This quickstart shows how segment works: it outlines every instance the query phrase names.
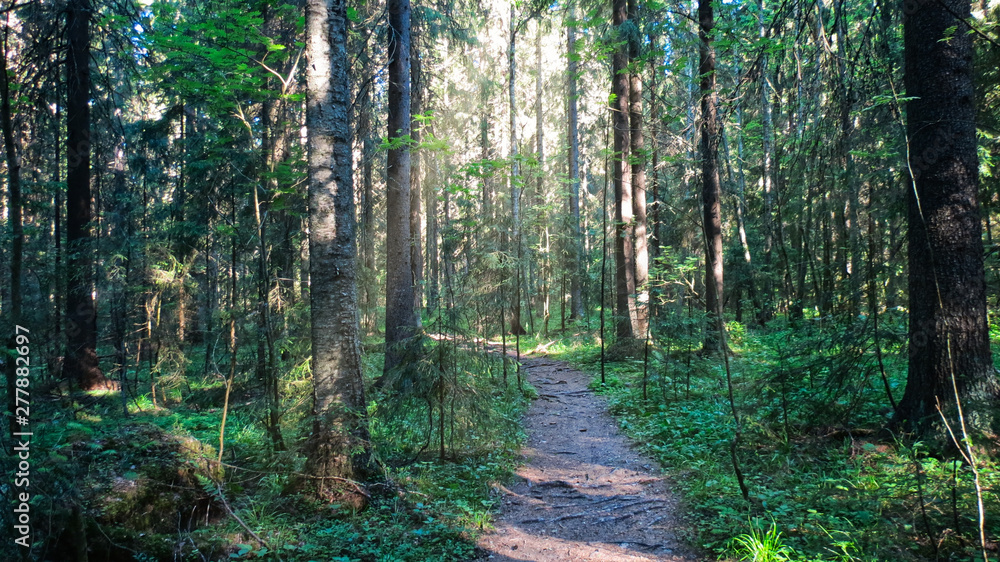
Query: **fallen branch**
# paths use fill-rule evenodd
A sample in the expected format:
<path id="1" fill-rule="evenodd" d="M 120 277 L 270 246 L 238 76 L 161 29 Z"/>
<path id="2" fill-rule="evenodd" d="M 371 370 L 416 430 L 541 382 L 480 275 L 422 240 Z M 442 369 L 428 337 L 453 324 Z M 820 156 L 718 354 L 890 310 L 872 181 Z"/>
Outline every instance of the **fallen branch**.
<path id="1" fill-rule="evenodd" d="M 256 533 L 232 510 L 225 497 L 220 486 L 216 484 L 216 490 L 218 499 L 221 501 L 226 510 L 260 545 L 272 550 L 268 543 L 265 541 Z"/>

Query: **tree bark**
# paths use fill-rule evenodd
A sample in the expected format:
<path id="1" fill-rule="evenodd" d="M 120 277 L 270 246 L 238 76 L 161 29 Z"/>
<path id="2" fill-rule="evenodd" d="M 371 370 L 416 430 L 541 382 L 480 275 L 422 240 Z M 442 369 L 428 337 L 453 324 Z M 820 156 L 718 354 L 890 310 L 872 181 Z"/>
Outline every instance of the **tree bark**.
<path id="1" fill-rule="evenodd" d="M 615 244 L 614 249 L 616 300 L 616 335 L 622 340 L 634 337 L 635 287 L 634 252 L 632 230 L 633 209 L 630 167 L 628 163 L 628 154 L 630 146 L 629 103 L 629 77 L 627 67 L 627 46 L 620 44 L 614 51 L 612 61 L 612 92 L 614 100 L 612 109 L 613 135 L 613 178 L 615 194 Z M 613 25 L 619 32 L 619 42 L 624 39 L 621 29 L 627 18 L 627 0 L 612 0 Z"/>
<path id="2" fill-rule="evenodd" d="M 424 184 L 424 203 L 426 207 L 427 226 L 426 241 L 427 276 L 426 283 L 426 309 L 429 318 L 433 318 L 438 309 L 440 278 L 440 265 L 438 239 L 439 228 L 438 223 L 438 192 L 437 187 L 439 175 L 437 171 L 438 162 L 434 159 L 429 159 L 426 180 Z"/>
<path id="3" fill-rule="evenodd" d="M 410 256 L 412 275 L 414 302 L 414 317 L 416 327 L 421 325 L 421 311 L 423 307 L 424 260 L 422 251 L 421 204 L 420 159 L 423 152 L 418 146 L 421 140 L 422 126 L 415 117 L 423 111 L 423 100 L 424 78 L 419 55 L 414 53 L 410 59 L 411 93 L 412 97 L 411 136 L 415 148 L 411 155 L 409 212 L 410 234 Z M 418 34 L 414 33 L 411 38 L 415 44 Z"/>
<path id="4" fill-rule="evenodd" d="M 359 110 L 357 135 L 362 136 L 362 191 L 361 196 L 359 258 L 363 279 L 375 279 L 376 273 L 375 245 L 374 192 L 373 172 L 376 149 L 373 122 L 374 101 L 373 96 L 373 85 L 366 82 L 360 95 L 361 103 Z M 361 300 L 362 325 L 367 332 L 372 333 L 377 332 L 377 283 L 365 282 L 362 287 L 360 296 Z M 362 73 L 373 73 L 373 63 L 366 41 L 362 43 L 361 62 Z"/>
<path id="5" fill-rule="evenodd" d="M 764 209 L 763 226 L 764 246 L 762 254 L 763 264 L 763 287 L 764 299 L 758 314 L 758 322 L 763 325 L 770 321 L 774 314 L 774 293 L 772 279 L 772 260 L 771 255 L 776 228 L 775 223 L 775 193 L 773 181 L 774 141 L 774 129 L 772 120 L 771 91 L 768 54 L 766 50 L 762 53 L 760 65 L 762 76 L 760 83 L 761 122 L 762 126 L 762 161 L 761 180 L 764 197 Z M 763 0 L 759 0 L 759 36 L 762 40 L 766 37 L 765 14 L 765 5 Z"/>
<path id="6" fill-rule="evenodd" d="M 389 65 L 388 104 L 388 135 L 392 145 L 387 154 L 386 311 L 386 348 L 384 370 L 386 374 L 400 364 L 406 354 L 406 342 L 414 336 L 416 328 L 415 303 L 411 258 L 410 207 L 410 154 L 409 140 L 411 132 L 410 47 L 411 43 L 410 26 L 411 9 L 409 0 L 390 0 L 388 5 L 390 30 L 388 43 Z"/>
<path id="7" fill-rule="evenodd" d="M 540 263 L 536 274 L 531 275 L 538 302 L 539 315 L 542 321 L 542 334 L 548 334 L 549 306 L 549 283 L 551 275 L 549 231 L 549 212 L 545 207 L 545 163 L 544 140 L 543 70 L 542 53 L 542 22 L 539 18 L 536 27 L 536 82 L 535 114 L 536 118 L 536 150 L 538 165 L 536 179 L 535 204 L 539 211 L 537 228 L 538 244 L 537 259 Z"/>
<path id="8" fill-rule="evenodd" d="M 15 337 L 18 331 L 14 327 L 20 324 L 22 312 L 22 299 L 21 282 L 24 238 L 22 219 L 22 200 L 20 178 L 21 167 L 18 152 L 18 145 L 15 141 L 14 124 L 10 95 L 10 75 L 8 71 L 8 61 L 10 54 L 8 38 L 10 27 L 4 26 L 4 48 L 3 57 L 0 61 L 0 126 L 2 130 L 8 176 L 8 219 L 11 228 L 10 293 L 9 323 L 6 327 L 10 333 L 9 349 L 18 348 Z M 16 380 L 17 362 L 9 356 L 6 361 L 7 409 L 13 414 L 16 410 Z M 11 433 L 16 431 L 15 423 L 9 423 Z"/>
<path id="9" fill-rule="evenodd" d="M 712 43 L 712 36 L 714 25 L 714 12 L 710 0 L 699 0 L 700 74 L 701 80 L 702 136 L 701 140 L 703 187 L 702 191 L 704 231 L 706 254 L 706 305 L 707 321 L 704 340 L 704 351 L 709 352 L 721 351 L 723 343 L 719 333 L 721 321 L 721 301 L 723 293 L 723 255 L 721 213 L 721 190 L 718 166 L 719 126 L 717 111 L 718 102 L 716 91 L 715 55 Z"/>
<path id="10" fill-rule="evenodd" d="M 366 404 L 359 343 L 360 328 L 358 314 L 356 224 L 352 178 L 352 146 L 349 122 L 350 86 L 347 71 L 346 0 L 309 0 L 307 8 L 307 79 L 308 89 L 307 118 L 308 136 L 310 257 L 313 391 L 313 431 L 308 443 L 306 473 L 314 477 L 315 489 L 324 498 L 346 498 L 363 504 L 363 497 L 330 477 L 360 479 L 370 475 L 371 461 L 365 412 Z"/>
<path id="11" fill-rule="evenodd" d="M 982 231 L 978 201 L 978 167 L 972 62 L 973 52 L 972 37 L 952 13 L 966 20 L 970 17 L 970 0 L 944 0 L 904 9 L 905 87 L 910 99 L 906 105 L 910 183 L 908 191 L 909 297 L 909 367 L 906 390 L 899 404 L 898 419 L 914 429 L 924 431 L 939 423 L 938 400 L 951 418 L 956 388 L 965 412 L 985 416 L 996 405 L 999 387 L 992 363 L 987 320 Z"/>
<path id="12" fill-rule="evenodd" d="M 522 335 L 527 333 L 521 323 L 522 250 L 521 229 L 521 200 L 522 190 L 520 174 L 519 152 L 517 130 L 517 113 L 515 89 L 516 77 L 516 3 L 511 3 L 510 9 L 508 59 L 508 92 L 510 128 L 510 146 L 511 174 L 510 178 L 512 221 L 512 241 L 515 245 L 516 265 L 514 296 L 512 307 L 511 333 L 515 335 Z"/>
<path id="13" fill-rule="evenodd" d="M 645 334 L 649 316 L 649 300 L 648 281 L 649 261 L 647 227 L 645 155 L 643 129 L 642 86 L 640 56 L 640 38 L 637 34 L 629 40 L 629 102 L 632 203 L 634 219 L 633 233 L 634 239 L 634 281 L 636 294 L 634 298 L 635 311 L 633 329 L 636 334 Z M 628 0 L 627 5 L 628 17 L 637 27 L 639 20 L 636 0 Z"/>
<path id="14" fill-rule="evenodd" d="M 67 263 L 70 274 L 67 282 L 66 321 L 67 346 L 64 363 L 64 375 L 84 390 L 105 386 L 106 379 L 100 369 L 96 351 L 97 339 L 96 307 L 92 294 L 92 270 L 90 162 L 91 150 L 90 117 L 90 36 L 89 25 L 92 9 L 89 0 L 75 0 L 67 7 L 67 26 L 68 48 L 66 56 L 67 79 L 67 244 L 69 251 Z"/>
<path id="15" fill-rule="evenodd" d="M 862 286 L 861 267 L 859 202 L 859 184 L 852 153 L 853 148 L 854 124 L 851 114 L 853 102 L 851 80 L 847 66 L 847 47 L 846 16 L 843 2 L 834 3 L 838 51 L 837 62 L 839 80 L 837 92 L 840 108 L 840 145 L 838 150 L 841 162 L 843 177 L 847 187 L 845 211 L 846 227 L 848 238 L 847 250 L 850 255 L 846 261 L 849 290 L 849 315 L 856 316 L 860 310 Z"/>
<path id="16" fill-rule="evenodd" d="M 567 27 L 567 44 L 568 60 L 567 64 L 568 114 L 568 163 L 570 184 L 568 203 L 569 207 L 570 235 L 567 270 L 570 278 L 570 320 L 581 320 L 584 315 L 581 278 L 582 246 L 580 223 L 580 180 L 579 157 L 580 150 L 578 124 L 578 56 L 576 49 L 575 1 L 571 0 L 569 7 L 569 23 Z"/>

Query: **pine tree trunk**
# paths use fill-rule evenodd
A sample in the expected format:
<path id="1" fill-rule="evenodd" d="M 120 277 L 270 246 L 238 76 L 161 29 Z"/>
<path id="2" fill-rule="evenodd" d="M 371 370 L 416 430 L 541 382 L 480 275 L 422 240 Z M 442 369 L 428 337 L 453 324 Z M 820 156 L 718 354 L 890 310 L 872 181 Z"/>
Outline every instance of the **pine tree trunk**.
<path id="1" fill-rule="evenodd" d="M 439 269 L 440 265 L 438 239 L 438 194 L 437 187 L 438 177 L 437 168 L 438 164 L 436 160 L 432 160 L 428 165 L 425 187 L 424 201 L 426 208 L 427 227 L 426 240 L 426 255 L 428 274 L 426 282 L 426 291 L 427 295 L 426 304 L 428 317 L 433 318 L 438 309 L 440 278 Z"/>
<path id="2" fill-rule="evenodd" d="M 362 106 L 359 110 L 359 116 L 357 134 L 362 137 L 362 184 L 360 222 L 360 260 L 362 279 L 369 280 L 376 279 L 375 247 L 374 190 L 373 171 L 376 150 L 372 120 L 373 106 L 373 85 L 366 84 L 360 97 Z M 369 333 L 377 332 L 377 283 L 366 282 L 362 284 L 361 297 L 362 327 Z M 367 42 L 363 42 L 362 59 L 362 72 L 366 72 L 373 66 L 367 46 Z"/>
<path id="3" fill-rule="evenodd" d="M 388 135 L 394 146 L 388 150 L 387 156 L 386 311 L 385 359 L 384 370 L 386 374 L 400 364 L 406 354 L 407 341 L 414 336 L 416 325 L 414 292 L 411 259 L 410 209 L 410 178 L 411 154 L 407 140 L 411 133 L 410 44 L 410 24 L 411 12 L 409 0 L 390 0 L 388 6 L 390 31 L 388 35 L 389 72 L 388 95 Z"/>
<path id="4" fill-rule="evenodd" d="M 635 36 L 629 42 L 629 60 L 630 64 L 629 83 L 629 107 L 632 201 L 634 220 L 633 232 L 634 240 L 634 281 L 636 294 L 634 298 L 633 331 L 637 334 L 645 334 L 649 316 L 649 300 L 648 281 L 649 261 L 647 227 L 645 155 L 644 151 L 641 66 L 639 62 L 641 37 Z M 639 21 L 636 0 L 628 0 L 627 5 L 628 17 L 637 26 Z"/>
<path id="5" fill-rule="evenodd" d="M 581 320 L 584 315 L 581 278 L 582 274 L 581 267 L 583 258 L 580 225 L 580 183 L 578 115 L 578 92 L 577 88 L 578 76 L 578 56 L 576 48 L 575 2 L 571 0 L 569 7 L 569 24 L 567 28 L 567 41 L 568 61 L 567 66 L 568 98 L 568 133 L 569 203 L 570 237 L 569 242 L 567 272 L 570 278 L 570 320 Z"/>
<path id="6" fill-rule="evenodd" d="M 972 37 L 952 13 L 969 20 L 970 0 L 943 0 L 939 3 L 926 3 L 904 13 L 905 86 L 908 96 L 913 96 L 906 104 L 909 170 L 912 182 L 908 191 L 909 214 L 909 367 L 906 390 L 899 404 L 898 419 L 917 430 L 939 424 L 938 400 L 952 421 L 956 387 L 965 412 L 987 417 L 996 404 L 999 387 L 992 362 L 987 321 L 982 231 L 978 202 L 978 168 L 972 60 L 973 50 Z"/>
<path id="7" fill-rule="evenodd" d="M 364 415 L 366 404 L 359 343 L 360 329 L 358 318 L 356 225 L 352 179 L 352 147 L 349 123 L 350 85 L 348 81 L 346 45 L 346 0 L 309 0 L 307 8 L 307 107 L 309 186 L 309 203 L 313 394 L 313 432 L 308 441 L 306 473 L 319 479 L 311 480 L 321 498 L 347 498 L 357 504 L 364 504 L 364 497 L 329 476 L 360 480 L 371 474 L 371 459 Z"/>
<path id="8" fill-rule="evenodd" d="M 634 337 L 635 288 L 634 251 L 632 229 L 633 208 L 632 203 L 631 171 L 628 162 L 628 154 L 630 146 L 629 103 L 629 76 L 627 70 L 627 46 L 616 47 L 612 60 L 612 90 L 614 101 L 612 109 L 614 165 L 613 174 L 615 197 L 615 233 L 614 248 L 616 300 L 615 315 L 617 337 L 622 340 Z M 612 0 L 613 26 L 619 30 L 627 19 L 627 0 Z"/>
<path id="9" fill-rule="evenodd" d="M 715 352 L 722 349 L 722 339 L 719 333 L 721 322 L 720 314 L 723 291 L 723 255 L 721 213 L 721 190 L 718 166 L 719 124 L 717 110 L 718 103 L 716 91 L 715 54 L 711 43 L 714 24 L 714 12 L 710 0 L 700 0 L 698 9 L 700 26 L 700 59 L 699 72 L 701 79 L 702 136 L 701 140 L 703 187 L 702 191 L 704 231 L 706 254 L 706 304 L 707 322 L 704 340 L 704 351 Z"/>
<path id="10" fill-rule="evenodd" d="M 68 49 L 66 55 L 67 79 L 67 244 L 69 249 L 66 312 L 67 348 L 64 363 L 64 375 L 84 390 L 104 386 L 106 380 L 100 369 L 96 352 L 97 338 L 96 307 L 91 293 L 92 268 L 90 162 L 91 148 L 90 119 L 90 39 L 89 22 L 92 11 L 90 0 L 75 0 L 68 6 L 67 24 Z"/>
<path id="11" fill-rule="evenodd" d="M 11 230 L 10 285 L 10 302 L 9 313 L 5 314 L 10 322 L 4 326 L 10 333 L 9 349 L 14 349 L 21 346 L 16 345 L 16 336 L 19 331 L 14 327 L 20 325 L 22 312 L 22 298 L 21 283 L 24 237 L 22 219 L 22 200 L 20 178 L 21 165 L 14 136 L 14 123 L 11 105 L 10 78 L 7 62 L 10 56 L 8 37 L 10 28 L 5 26 L 4 31 L 3 58 L 0 62 L 0 122 L 5 150 L 8 179 L 8 220 Z M 15 412 L 17 394 L 15 385 L 17 364 L 14 358 L 8 357 L 6 361 L 7 407 L 9 412 Z M 10 431 L 15 433 L 17 425 L 10 423 Z"/>
<path id="12" fill-rule="evenodd" d="M 542 321 L 542 334 L 548 334 L 547 326 L 549 315 L 549 300 L 550 256 L 548 238 L 548 225 L 549 215 L 544 206 L 545 200 L 544 186 L 545 170 L 544 130 L 543 87 L 542 45 L 542 23 L 539 19 L 536 26 L 536 82 L 535 112 L 536 120 L 536 151 L 538 166 L 536 179 L 535 204 L 540 214 L 537 226 L 538 248 L 538 260 L 539 264 L 537 274 L 531 276 L 535 286 L 539 316 Z"/>
<path id="13" fill-rule="evenodd" d="M 845 225 L 847 232 L 847 250 L 850 255 L 846 263 L 848 268 L 849 288 L 848 302 L 850 316 L 856 316 L 860 310 L 862 286 L 860 239 L 859 196 L 858 178 L 855 169 L 853 154 L 854 123 L 852 117 L 853 93 L 847 67 L 847 49 L 846 16 L 844 12 L 844 3 L 834 3 L 838 53 L 837 62 L 839 78 L 837 95 L 839 99 L 840 111 L 840 144 L 838 148 L 844 181 L 846 185 Z"/>
<path id="14" fill-rule="evenodd" d="M 487 85 L 484 83 L 480 85 L 480 131 L 479 140 L 481 153 L 480 158 L 483 163 L 490 158 L 489 130 L 490 132 L 489 99 Z M 487 219 L 491 224 L 494 224 L 495 212 L 493 201 L 492 185 L 489 177 L 485 173 L 481 179 L 482 184 L 482 193 L 481 208 L 483 217 Z"/>
<path id="15" fill-rule="evenodd" d="M 422 251 L 421 204 L 420 162 L 423 151 L 416 147 L 411 153 L 409 215 L 410 231 L 410 257 L 413 285 L 415 325 L 419 327 L 421 323 L 420 311 L 423 307 L 424 264 Z M 411 131 L 414 147 L 418 146 L 421 140 L 422 126 L 414 116 L 419 115 L 423 110 L 424 77 L 421 69 L 420 56 L 413 52 L 410 59 L 411 93 L 412 102 Z M 415 31 L 412 36 L 413 43 L 417 42 L 418 35 Z M 419 26 L 415 21 L 414 29 Z"/>
<path id="16" fill-rule="evenodd" d="M 512 241 L 515 245 L 516 269 L 514 280 L 511 326 L 511 333 L 515 335 L 527 334 L 521 323 L 522 254 L 521 225 L 521 203 L 522 187 L 520 177 L 519 150 L 517 132 L 517 111 L 515 90 L 516 74 L 516 4 L 511 2 L 509 27 L 508 68 L 508 93 L 510 128 L 510 159 L 512 163 L 510 180 L 512 221 Z"/>
<path id="17" fill-rule="evenodd" d="M 781 226 L 775 212 L 775 201 L 776 195 L 773 177 L 774 147 L 774 127 L 772 119 L 771 84 L 771 74 L 769 68 L 769 58 L 766 50 L 761 56 L 760 66 L 762 74 L 760 82 L 760 93 L 762 136 L 762 161 L 761 180 L 763 191 L 764 206 L 763 229 L 764 245 L 762 254 L 763 268 L 763 306 L 759 313 L 758 320 L 761 325 L 765 324 L 773 318 L 775 309 L 774 283 L 775 273 L 772 255 L 775 237 L 780 236 L 778 232 Z M 764 0 L 759 0 L 758 5 L 760 12 L 758 25 L 760 38 L 766 38 L 765 11 Z"/>

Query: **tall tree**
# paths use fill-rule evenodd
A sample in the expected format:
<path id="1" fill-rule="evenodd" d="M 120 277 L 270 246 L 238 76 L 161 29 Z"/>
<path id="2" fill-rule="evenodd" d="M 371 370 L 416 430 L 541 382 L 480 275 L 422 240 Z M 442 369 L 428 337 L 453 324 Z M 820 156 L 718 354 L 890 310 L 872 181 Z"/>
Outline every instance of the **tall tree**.
<path id="1" fill-rule="evenodd" d="M 612 22 L 617 33 L 616 44 L 612 60 L 612 99 L 613 149 L 614 153 L 613 177 L 615 196 L 615 239 L 614 243 L 616 303 L 616 335 L 622 340 L 634 337 L 635 291 L 634 251 L 632 232 L 632 193 L 629 162 L 630 134 L 629 78 L 627 61 L 628 57 L 627 32 L 624 25 L 628 18 L 626 0 L 612 0 Z"/>
<path id="2" fill-rule="evenodd" d="M 411 264 L 414 300 L 414 316 L 417 327 L 421 322 L 420 311 L 423 306 L 424 259 L 423 258 L 421 232 L 421 185 L 420 180 L 421 168 L 420 163 L 422 151 L 417 149 L 411 155 L 409 211 L 410 235 L 410 260 Z M 411 103 L 411 137 L 415 148 L 421 142 L 421 125 L 417 117 L 425 110 L 422 106 L 425 87 L 419 51 L 415 48 L 410 59 Z M 411 40 L 414 48 L 419 40 L 419 20 L 414 18 Z"/>
<path id="3" fill-rule="evenodd" d="M 414 336 L 416 329 L 416 318 L 411 255 L 410 202 L 410 177 L 411 92 L 410 83 L 411 9 L 409 0 L 390 0 L 388 4 L 390 30 L 388 34 L 388 134 L 390 146 L 387 154 L 386 311 L 386 349 L 384 367 L 386 373 L 399 365 L 405 353 L 406 343 Z"/>
<path id="4" fill-rule="evenodd" d="M 764 201 L 763 234 L 764 239 L 763 258 L 765 266 L 765 300 L 758 317 L 761 324 L 767 323 L 773 316 L 772 293 L 770 277 L 771 254 L 775 232 L 773 175 L 772 171 L 774 139 L 771 105 L 771 93 L 768 50 L 762 50 L 760 66 L 762 74 L 760 88 L 762 139 L 761 180 Z M 764 0 L 759 0 L 758 35 L 761 40 L 766 39 L 765 12 Z"/>
<path id="5" fill-rule="evenodd" d="M 718 165 L 718 149 L 720 141 L 718 113 L 718 100 L 716 90 L 716 62 L 712 39 L 714 27 L 714 12 L 711 0 L 699 0 L 698 8 L 700 48 L 699 72 L 701 85 L 701 110 L 702 114 L 701 137 L 703 222 L 706 256 L 706 311 L 708 319 L 705 332 L 704 347 L 706 352 L 719 351 L 722 346 L 722 339 L 719 333 L 720 325 L 721 300 L 723 293 L 723 254 L 721 212 L 721 189 Z"/>
<path id="6" fill-rule="evenodd" d="M 521 207 L 522 185 L 520 177 L 520 166 L 517 128 L 518 124 L 518 109 L 516 103 L 516 37 L 520 27 L 517 23 L 517 2 L 511 2 L 510 9 L 508 54 L 508 94 L 510 129 L 510 142 L 509 157 L 511 161 L 510 187 L 511 191 L 512 225 L 512 241 L 516 249 L 516 265 L 514 294 L 511 323 L 511 333 L 521 335 L 526 333 L 521 322 L 522 251 L 521 226 Z"/>
<path id="7" fill-rule="evenodd" d="M 307 78 L 308 96 L 306 120 L 308 130 L 310 294 L 313 388 L 313 431 L 308 444 L 307 473 L 314 477 L 320 497 L 337 496 L 336 480 L 329 477 L 361 479 L 367 475 L 371 465 L 365 410 L 366 404 L 359 342 L 360 330 L 358 311 L 356 218 L 352 177 L 352 147 L 349 117 L 351 91 L 347 69 L 347 17 L 345 0 L 309 0 L 307 6 Z"/>
<path id="8" fill-rule="evenodd" d="M 568 202 L 570 227 L 570 235 L 567 270 L 570 277 L 570 320 L 579 320 L 584 316 L 584 310 L 582 297 L 581 266 L 583 253 L 580 226 L 580 169 L 579 165 L 580 147 L 578 124 L 579 120 L 578 103 L 578 67 L 579 55 L 576 50 L 576 38 L 575 1 L 570 1 L 569 9 L 567 35 L 568 146 L 569 190 Z"/>
<path id="9" fill-rule="evenodd" d="M 629 143 L 631 170 L 632 203 L 634 219 L 633 233 L 634 239 L 634 281 L 636 294 L 635 299 L 634 329 L 638 335 L 645 334 L 649 315 L 649 299 L 648 282 L 649 260 L 647 226 L 646 164 L 643 131 L 643 115 L 640 49 L 641 38 L 637 28 L 639 22 L 638 5 L 636 0 L 627 0 L 627 10 L 633 29 L 628 38 L 629 98 L 629 114 L 630 130 Z"/>
<path id="10" fill-rule="evenodd" d="M 987 406 L 995 407 L 1000 390 L 992 362 L 987 321 L 981 218 L 977 201 L 978 169 L 974 98 L 972 37 L 961 22 L 970 19 L 970 0 L 943 0 L 937 3 L 924 3 L 904 11 L 905 86 L 910 99 L 906 104 L 909 181 L 908 197 L 909 291 L 909 366 L 906 389 L 897 412 L 899 419 L 918 429 L 926 429 L 938 419 L 937 405 L 955 404 L 956 390 L 967 411 L 974 405 L 985 416 Z"/>
<path id="11" fill-rule="evenodd" d="M 21 271 L 22 272 L 24 236 L 22 214 L 22 199 L 20 178 L 21 166 L 15 135 L 11 98 L 10 77 L 8 61 L 12 58 L 9 39 L 10 25 L 8 14 L 3 36 L 3 58 L 0 62 L 0 125 L 4 144 L 8 179 L 8 208 L 12 242 L 10 262 L 10 301 L 9 318 L 11 324 L 6 327 L 11 333 L 10 349 L 16 348 L 16 331 L 12 326 L 20 324 L 22 311 Z M 7 391 L 7 406 L 12 415 L 16 410 L 16 381 L 17 363 L 13 360 L 6 361 Z M 13 433 L 15 426 L 12 422 L 9 427 Z"/>
<path id="12" fill-rule="evenodd" d="M 67 347 L 64 362 L 64 374 L 83 389 L 100 387 L 106 380 L 100 369 L 96 351 L 97 341 L 97 314 L 92 292 L 92 272 L 93 266 L 91 230 L 91 150 L 90 109 L 91 80 L 90 73 L 90 20 L 92 13 L 91 0 L 74 0 L 68 5 L 66 25 L 68 49 L 66 53 L 67 163 L 67 217 L 66 221 L 69 277 L 67 282 L 66 317 Z"/>
<path id="13" fill-rule="evenodd" d="M 373 177 L 376 148 L 374 113 L 374 84 L 369 80 L 360 85 L 357 135 L 362 138 L 362 171 L 361 208 L 359 214 L 360 229 L 359 242 L 359 259 L 362 265 L 361 272 L 365 279 L 374 279 L 376 268 L 375 250 L 374 183 Z M 366 282 L 362 285 L 360 295 L 362 311 L 362 325 L 367 332 L 372 333 L 376 331 L 377 283 Z M 371 73 L 375 62 L 371 56 L 368 41 L 362 41 L 360 47 L 359 60 L 363 75 Z"/>

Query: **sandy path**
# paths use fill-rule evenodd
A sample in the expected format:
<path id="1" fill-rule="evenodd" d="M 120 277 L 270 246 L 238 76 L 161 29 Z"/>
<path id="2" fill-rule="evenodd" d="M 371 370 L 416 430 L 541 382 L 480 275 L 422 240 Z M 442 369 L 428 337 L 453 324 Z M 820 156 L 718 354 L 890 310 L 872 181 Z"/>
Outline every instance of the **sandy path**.
<path id="1" fill-rule="evenodd" d="M 528 462 L 518 470 L 516 484 L 506 490 L 494 531 L 483 536 L 478 544 L 484 555 L 478 560 L 494 562 L 521 561 L 605 561 L 609 562 L 682 561 L 698 560 L 678 542 L 677 500 L 669 493 L 654 462 L 631 449 L 627 438 L 619 432 L 613 419 L 607 414 L 604 401 L 587 390 L 589 376 L 551 358 L 522 358 L 523 368 L 541 395 L 526 415 L 526 428 L 529 436 L 524 452 Z"/>

